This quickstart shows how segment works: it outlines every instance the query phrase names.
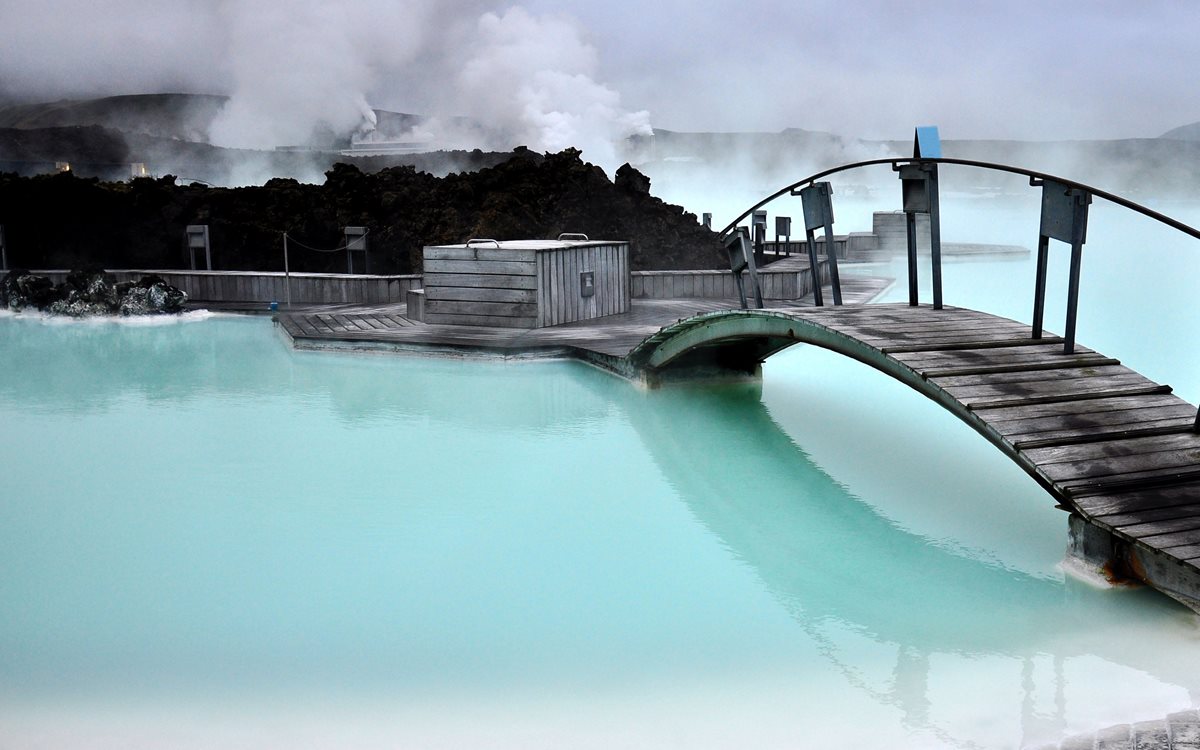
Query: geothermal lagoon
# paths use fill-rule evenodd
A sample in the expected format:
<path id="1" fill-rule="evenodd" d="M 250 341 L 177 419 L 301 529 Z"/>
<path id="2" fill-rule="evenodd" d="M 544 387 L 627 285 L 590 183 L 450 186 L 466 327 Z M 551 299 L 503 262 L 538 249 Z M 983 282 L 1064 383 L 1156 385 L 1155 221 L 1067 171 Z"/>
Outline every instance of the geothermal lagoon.
<path id="1" fill-rule="evenodd" d="M 1036 484 L 968 428 L 923 398 L 865 366 L 804 345 L 768 360 L 762 385 L 686 386 L 647 392 L 577 362 L 504 363 L 291 351 L 268 319 L 191 313 L 152 322 L 58 321 L 32 315 L 0 316 L 0 420 L 7 436 L 0 527 L 0 736 L 12 747 L 494 747 L 796 747 L 1001 748 L 1033 746 L 1121 722 L 1155 719 L 1200 701 L 1200 631 L 1194 614 L 1148 589 L 1098 589 L 1062 571 L 1067 519 Z M 1200 368 L 1186 335 L 1197 323 L 1189 292 L 1200 266 L 1200 246 L 1107 207 L 1096 207 L 1086 252 L 1079 339 L 1197 400 Z M 1026 320 L 1033 259 L 946 262 L 946 301 Z M 1037 202 L 995 208 L 945 200 L 946 239 L 1033 245 Z M 1065 252 L 1052 263 L 1049 328 L 1060 326 Z M 902 276 L 898 262 L 859 272 Z"/>

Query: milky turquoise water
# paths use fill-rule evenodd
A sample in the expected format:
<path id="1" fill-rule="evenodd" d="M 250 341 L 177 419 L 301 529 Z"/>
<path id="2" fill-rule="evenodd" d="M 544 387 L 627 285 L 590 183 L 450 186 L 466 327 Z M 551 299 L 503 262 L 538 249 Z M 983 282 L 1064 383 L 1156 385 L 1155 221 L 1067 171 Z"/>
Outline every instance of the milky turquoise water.
<path id="1" fill-rule="evenodd" d="M 1200 702 L 1200 630 L 1193 615 L 1151 591 L 1097 589 L 1062 574 L 1066 518 L 1036 485 L 979 437 L 925 399 L 864 366 L 805 346 L 769 360 L 763 385 L 641 389 L 577 363 L 506 363 L 292 352 L 267 319 L 195 316 L 153 326 L 60 322 L 0 317 L 0 482 L 0 748 L 312 747 L 599 748 L 624 747 L 1021 747 L 1112 724 L 1161 716 Z M 1166 373 L 1187 395 L 1190 353 L 1161 354 L 1156 337 L 1108 331 L 1110 273 L 1086 280 L 1081 341 Z M 1027 262 L 948 263 L 948 302 L 967 289 L 994 312 L 1022 317 Z M 1133 306 L 1134 320 L 1161 320 L 1181 306 L 1191 259 L 1179 263 Z M 1097 243 L 1097 257 L 1123 253 Z"/>

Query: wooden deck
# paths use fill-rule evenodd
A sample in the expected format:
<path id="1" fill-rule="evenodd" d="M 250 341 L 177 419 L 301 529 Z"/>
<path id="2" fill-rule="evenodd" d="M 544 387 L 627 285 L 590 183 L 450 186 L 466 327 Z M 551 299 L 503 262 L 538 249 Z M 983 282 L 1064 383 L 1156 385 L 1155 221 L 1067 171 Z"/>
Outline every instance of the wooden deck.
<path id="1" fill-rule="evenodd" d="M 946 407 L 994 443 L 1047 489 L 1059 505 L 1134 547 L 1152 553 L 1155 565 L 1179 566 L 1182 570 L 1146 571 L 1147 560 L 1126 560 L 1133 574 L 1200 610 L 1200 436 L 1194 430 L 1197 407 L 1173 395 L 1170 385 L 1156 383 L 1109 357 L 1080 345 L 1068 355 L 1057 337 L 1030 338 L 1030 326 L 973 310 L 892 304 L 821 308 L 778 308 L 768 311 L 740 311 L 694 318 L 662 329 L 628 356 L 641 367 L 665 368 L 691 350 L 752 337 L 775 341 L 775 351 L 798 341 L 809 341 L 855 357 L 892 375 Z M 1171 590 L 1149 579 L 1165 576 L 1192 581 L 1189 591 Z"/>
<path id="2" fill-rule="evenodd" d="M 731 299 L 673 299 L 669 300 L 632 300 L 630 312 L 597 319 L 533 329 L 453 325 L 430 325 L 414 322 L 405 317 L 405 306 L 401 304 L 366 306 L 345 305 L 278 315 L 277 319 L 298 348 L 414 348 L 437 352 L 474 352 L 517 357 L 573 355 L 591 359 L 622 358 L 641 342 L 664 326 L 701 313 L 738 308 L 738 301 Z M 843 280 L 843 293 L 848 303 L 861 303 L 873 298 L 890 284 L 890 280 L 872 277 L 860 277 Z M 794 305 L 811 307 L 811 302 L 797 301 Z"/>
<path id="3" fill-rule="evenodd" d="M 799 303 L 764 311 L 737 311 L 732 300 L 635 300 L 630 314 L 534 330 L 420 325 L 407 320 L 399 306 L 326 309 L 277 317 L 298 347 L 406 348 L 483 352 L 507 356 L 570 355 L 612 368 L 666 369 L 684 353 L 757 337 L 777 342 L 768 353 L 805 340 L 846 353 L 895 376 L 952 411 L 999 447 L 1049 491 L 1059 505 L 1127 543 L 1182 568 L 1176 573 L 1200 583 L 1200 436 L 1193 431 L 1196 407 L 1173 395 L 1170 386 L 1153 382 L 1112 358 L 1079 345 L 1069 356 L 1055 336 L 1033 340 L 1027 325 L 972 310 L 899 304 L 814 307 Z M 879 292 L 878 282 L 847 279 L 843 289 L 848 299 L 863 300 Z M 1177 592 L 1150 582 L 1194 607 L 1200 602 L 1200 587 Z"/>

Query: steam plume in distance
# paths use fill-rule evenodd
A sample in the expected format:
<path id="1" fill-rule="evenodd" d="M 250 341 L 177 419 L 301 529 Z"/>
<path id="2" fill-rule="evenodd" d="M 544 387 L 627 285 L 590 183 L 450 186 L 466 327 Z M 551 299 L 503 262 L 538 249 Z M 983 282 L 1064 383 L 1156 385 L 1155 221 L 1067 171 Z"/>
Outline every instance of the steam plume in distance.
<path id="1" fill-rule="evenodd" d="M 509 148 L 522 144 L 538 151 L 582 147 L 586 159 L 615 168 L 615 144 L 629 135 L 650 132 L 648 113 L 623 110 L 618 92 L 598 80 L 600 51 L 587 41 L 585 29 L 568 17 L 535 14 L 519 6 L 497 9 L 495 0 L 342 0 L 336 4 L 317 0 L 222 0 L 218 2 L 113 0 L 102 4 L 80 0 L 47 0 L 34 6 L 0 2 L 0 99 L 40 100 L 173 91 L 228 94 L 231 99 L 209 128 L 209 142 L 221 146 L 264 149 L 296 145 L 325 145 L 375 128 L 373 107 L 435 116 L 421 127 L 431 147 Z M 481 127 L 465 126 L 463 114 Z"/>
<path id="2" fill-rule="evenodd" d="M 650 118 L 647 111 L 629 112 L 621 108 L 619 93 L 595 80 L 599 52 L 583 39 L 580 29 L 567 18 L 535 17 L 520 7 L 513 7 L 501 14 L 486 13 L 477 21 L 478 41 L 457 78 L 462 110 L 476 119 L 485 120 L 511 142 L 491 144 L 502 148 L 523 144 L 539 150 L 557 151 L 572 146 L 582 149 L 588 158 L 605 166 L 615 166 L 614 144 L 632 135 L 651 135 Z"/>

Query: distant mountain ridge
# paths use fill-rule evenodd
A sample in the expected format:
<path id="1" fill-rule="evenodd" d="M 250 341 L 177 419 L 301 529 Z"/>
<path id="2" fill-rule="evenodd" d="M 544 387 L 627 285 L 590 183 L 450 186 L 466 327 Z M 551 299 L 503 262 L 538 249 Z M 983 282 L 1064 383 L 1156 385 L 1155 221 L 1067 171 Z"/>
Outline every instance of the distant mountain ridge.
<path id="1" fill-rule="evenodd" d="M 1172 129 L 1163 134 L 1158 138 L 1173 140 L 1196 141 L 1200 141 L 1200 122 L 1195 122 Z"/>
<path id="2" fill-rule="evenodd" d="M 22 129 L 97 126 L 128 133 L 136 133 L 206 144 L 210 126 L 228 100 L 226 96 L 195 94 L 151 94 L 125 95 L 83 100 L 68 100 L 31 104 L 12 104 L 0 107 L 0 128 Z"/>
<path id="3" fill-rule="evenodd" d="M 368 138 L 374 142 L 405 142 L 426 153 L 349 152 L 350 134 L 301 145 L 301 149 L 246 151 L 209 145 L 207 132 L 229 98 L 217 95 L 172 93 L 131 95 L 29 104 L 0 104 L 0 171 L 35 174 L 53 170 L 56 162 L 69 161 L 78 174 L 128 180 L 131 163 L 145 163 L 151 174 L 176 174 L 222 184 L 244 184 L 277 176 L 317 182 L 337 160 L 355 164 L 365 171 L 406 164 L 438 174 L 495 165 L 504 157 L 475 150 L 440 156 L 436 144 L 413 136 L 430 118 L 418 115 L 376 109 L 377 130 Z M 620 158 L 639 166 L 653 178 L 709 182 L 724 175 L 747 175 L 763 186 L 786 184 L 816 170 L 854 161 L 911 154 L 911 124 L 897 125 L 900 141 L 872 141 L 794 127 L 777 132 L 683 132 L 657 128 L 651 136 L 634 136 L 621 145 Z M 1200 193 L 1200 122 L 1175 128 L 1157 138 L 1109 140 L 1035 141 L 948 139 L 942 143 L 947 156 L 1015 164 L 1067 177 L 1118 192 L 1164 192 L 1194 194 Z M 1014 179 L 981 173 L 968 175 L 965 179 L 990 186 L 1016 184 Z M 444 121 L 461 131 L 484 133 L 483 125 L 460 118 Z M 872 172 L 861 179 L 888 179 Z"/>

